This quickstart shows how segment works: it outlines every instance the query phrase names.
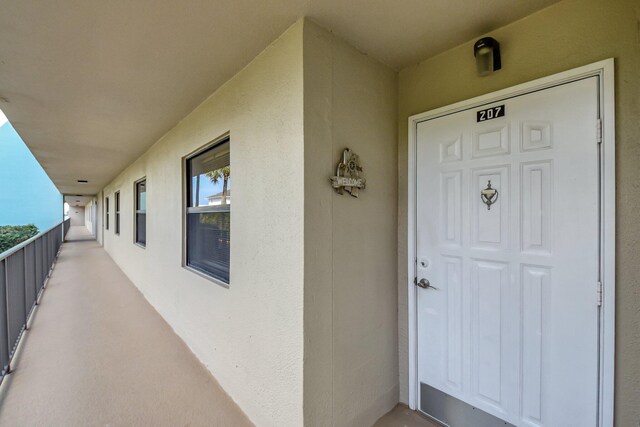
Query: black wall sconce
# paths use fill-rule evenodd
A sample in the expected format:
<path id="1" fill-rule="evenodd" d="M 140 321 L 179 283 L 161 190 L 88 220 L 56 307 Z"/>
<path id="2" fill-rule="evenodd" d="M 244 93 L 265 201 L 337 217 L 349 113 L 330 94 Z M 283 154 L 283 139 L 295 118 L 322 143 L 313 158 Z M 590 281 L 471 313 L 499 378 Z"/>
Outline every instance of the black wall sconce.
<path id="1" fill-rule="evenodd" d="M 474 45 L 474 55 L 476 59 L 477 71 L 479 76 L 486 76 L 497 70 L 501 69 L 500 45 L 499 45 L 498 41 L 490 37 L 486 37 L 478 40 Z"/>

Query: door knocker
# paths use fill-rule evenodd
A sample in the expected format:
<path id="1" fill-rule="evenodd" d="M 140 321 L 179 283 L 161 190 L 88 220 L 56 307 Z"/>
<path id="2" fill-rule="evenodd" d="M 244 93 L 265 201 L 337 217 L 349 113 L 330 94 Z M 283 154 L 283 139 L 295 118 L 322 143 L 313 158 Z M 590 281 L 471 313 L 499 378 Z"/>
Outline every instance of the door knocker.
<path id="1" fill-rule="evenodd" d="M 491 205 L 495 204 L 498 198 L 498 191 L 491 186 L 491 182 L 489 179 L 488 183 L 487 188 L 481 190 L 481 200 L 487 205 L 487 209 L 490 210 Z"/>

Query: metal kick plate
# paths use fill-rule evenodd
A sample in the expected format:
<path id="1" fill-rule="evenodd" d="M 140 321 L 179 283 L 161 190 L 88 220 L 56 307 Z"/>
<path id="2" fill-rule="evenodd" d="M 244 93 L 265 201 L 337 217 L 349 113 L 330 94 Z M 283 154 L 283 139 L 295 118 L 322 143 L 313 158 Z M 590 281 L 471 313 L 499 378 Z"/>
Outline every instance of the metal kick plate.
<path id="1" fill-rule="evenodd" d="M 511 424 L 445 393 L 426 384 L 420 383 L 420 410 L 430 417 L 444 426 L 453 427 L 516 427 Z"/>

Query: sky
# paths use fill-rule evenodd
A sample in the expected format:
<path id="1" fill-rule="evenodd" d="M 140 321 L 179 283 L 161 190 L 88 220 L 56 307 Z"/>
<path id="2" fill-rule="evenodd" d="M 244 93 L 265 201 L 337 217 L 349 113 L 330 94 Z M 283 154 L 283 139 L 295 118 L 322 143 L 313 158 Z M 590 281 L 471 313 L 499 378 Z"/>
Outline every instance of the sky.
<path id="1" fill-rule="evenodd" d="M 213 184 L 209 179 L 204 176 L 202 176 L 200 184 L 201 185 L 200 198 L 199 205 L 207 205 L 208 203 L 207 197 L 222 191 L 222 179 L 217 184 Z M 9 121 L 0 109 L 0 127 L 1 127 Z M 230 188 L 230 182 L 229 185 Z"/>
<path id="2" fill-rule="evenodd" d="M 0 127 L 2 127 L 8 120 L 2 111 L 1 109 L 0 111 Z"/>
<path id="3" fill-rule="evenodd" d="M 62 219 L 61 210 L 62 196 L 41 166 L 4 115 L 0 111 L 0 225 L 15 225 L 34 224 L 41 230 L 45 230 L 59 223 Z"/>
<path id="4" fill-rule="evenodd" d="M 224 180 L 220 179 L 217 184 L 213 184 L 205 175 L 201 175 L 200 182 L 200 197 L 199 204 L 200 206 L 207 205 L 208 203 L 207 197 L 222 192 L 223 185 L 223 181 Z M 229 180 L 228 188 L 230 191 L 231 185 L 231 180 Z"/>

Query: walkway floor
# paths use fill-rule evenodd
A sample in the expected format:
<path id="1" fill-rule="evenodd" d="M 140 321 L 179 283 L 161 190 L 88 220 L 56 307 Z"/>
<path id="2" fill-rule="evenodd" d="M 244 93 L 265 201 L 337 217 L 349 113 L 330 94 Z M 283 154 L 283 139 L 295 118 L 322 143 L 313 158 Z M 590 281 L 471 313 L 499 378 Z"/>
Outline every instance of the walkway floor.
<path id="1" fill-rule="evenodd" d="M 95 241 L 64 243 L 58 262 L 23 342 L 14 366 L 15 372 L 9 375 L 3 384 L 0 399 L 0 426 L 245 426 L 251 423 L 210 374 Z"/>
<path id="2" fill-rule="evenodd" d="M 70 226 L 69 230 L 65 238 L 66 241 L 75 241 L 94 240 L 94 237 L 86 226 Z"/>
<path id="3" fill-rule="evenodd" d="M 59 259 L 13 365 L 14 372 L 7 377 L 0 388 L 0 426 L 196 426 L 239 427 L 252 425 L 249 420 L 163 319 L 150 305 L 96 241 L 83 240 L 64 243 Z M 376 423 L 376 427 L 422 427 L 435 425 L 403 405 L 399 405 Z M 91 237 L 86 227 L 71 227 L 68 236 L 72 239 Z"/>
<path id="4" fill-rule="evenodd" d="M 417 412 L 410 410 L 406 405 L 400 404 L 384 416 L 374 424 L 374 427 L 441 427 L 441 425 L 431 420 Z"/>

